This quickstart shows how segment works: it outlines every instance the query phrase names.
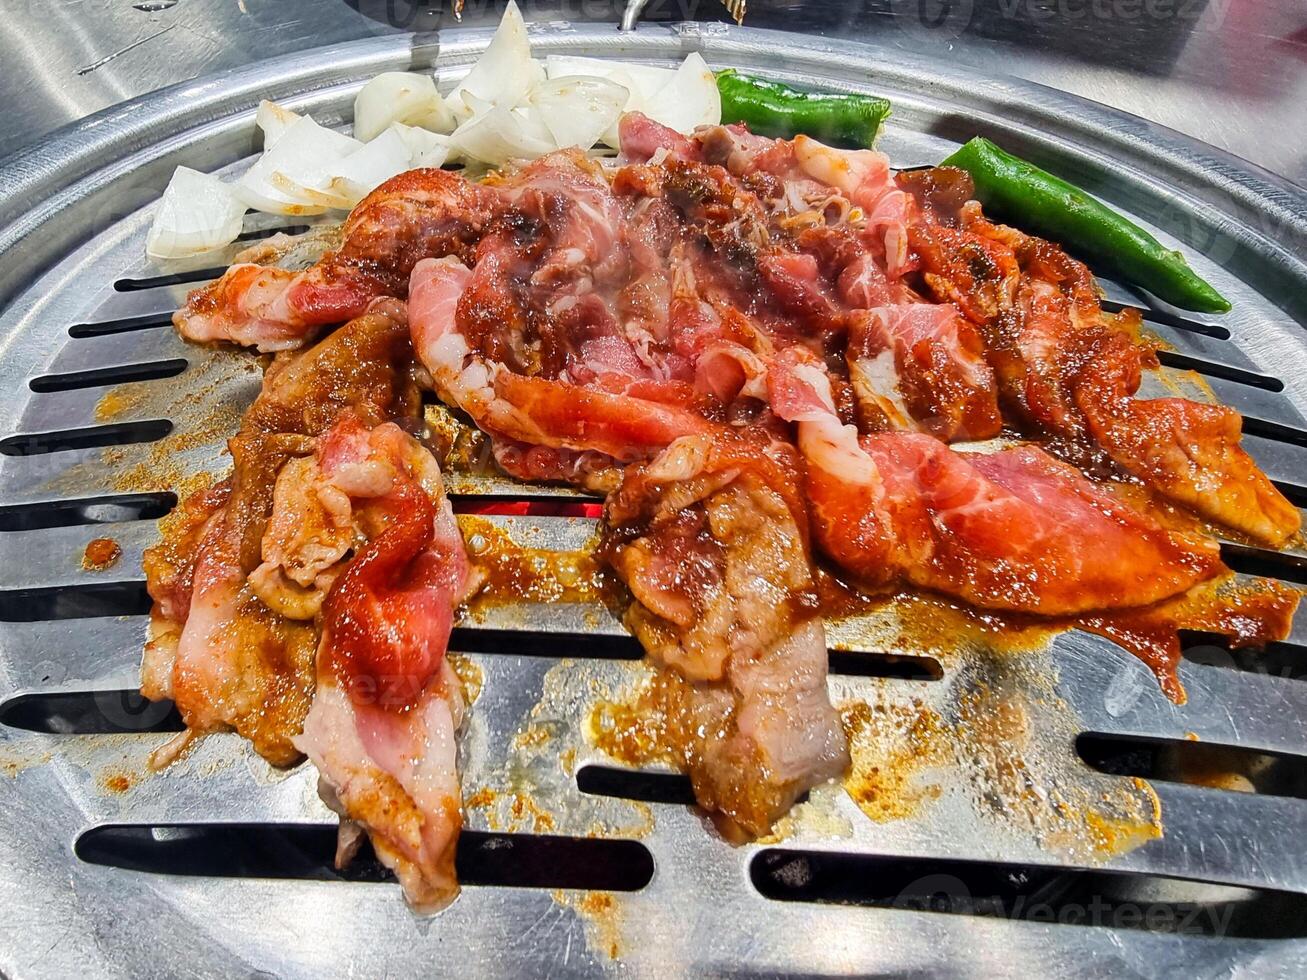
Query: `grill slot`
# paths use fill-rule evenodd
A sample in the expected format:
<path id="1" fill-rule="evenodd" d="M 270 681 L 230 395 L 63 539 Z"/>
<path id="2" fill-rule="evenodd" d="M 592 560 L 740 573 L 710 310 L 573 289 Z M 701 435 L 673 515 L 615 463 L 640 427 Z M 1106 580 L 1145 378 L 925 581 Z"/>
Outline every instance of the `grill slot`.
<path id="1" fill-rule="evenodd" d="M 0 724 L 16 729 L 52 735 L 75 736 L 110 734 L 140 734 L 183 731 L 184 724 L 171 702 L 151 702 L 142 697 L 137 688 L 81 692 L 65 692 L 23 695 L 0 704 Z"/>
<path id="2" fill-rule="evenodd" d="M 1284 798 L 1307 799 L 1307 761 L 1299 756 L 1252 751 L 1242 746 L 1219 745 L 1186 739 L 1149 739 L 1089 732 L 1078 737 L 1076 743 L 1077 755 L 1094 769 L 1111 775 L 1130 776 L 1209 787 L 1219 791 L 1256 793 Z"/>
<path id="3" fill-rule="evenodd" d="M 332 825 L 282 824 L 193 824 L 164 826 L 103 826 L 86 831 L 77 840 L 74 853 L 85 862 L 129 870 L 180 876 L 284 878 L 329 881 L 379 882 L 392 880 L 389 871 L 378 862 L 368 846 L 343 871 L 334 869 L 336 830 Z M 628 892 L 641 890 L 653 878 L 654 864 L 649 850 L 639 841 L 465 831 L 458 842 L 456 865 L 463 885 L 550 889 L 580 889 Z"/>
<path id="4" fill-rule="evenodd" d="M 68 329 L 69 336 L 75 339 L 103 336 L 171 326 L 171 311 L 164 313 L 130 316 L 107 320 L 75 324 Z"/>
<path id="5" fill-rule="evenodd" d="M 146 421 L 88 426 L 74 429 L 31 433 L 11 436 L 0 440 L 0 456 L 28 456 L 127 444 L 153 442 L 166 436 L 173 430 L 173 422 L 161 419 L 151 419 Z"/>
<path id="6" fill-rule="evenodd" d="M 137 277 L 123 277 L 114 281 L 113 287 L 116 292 L 137 292 L 162 287 L 206 282 L 219 277 L 226 271 L 226 266 L 203 268 L 185 272 Z"/>
<path id="7" fill-rule="evenodd" d="M 1192 370 L 1204 375 L 1277 393 L 1284 391 L 1284 384 L 1280 379 L 1207 361 L 1174 351 L 1160 350 L 1157 355 L 1161 363 L 1167 366 L 1184 370 Z"/>
<path id="8" fill-rule="evenodd" d="M 856 856 L 771 848 L 756 855 L 750 863 L 750 881 L 761 894 L 776 901 L 834 903 L 895 910 L 1010 919 L 1059 927 L 1085 926 L 1152 931 L 1189 936 L 1285 939 L 1307 936 L 1307 899 L 1289 892 L 1214 889 L 1204 882 L 1156 875 L 1132 875 L 1083 869 L 1069 871 L 1017 864 L 970 862 L 866 855 Z"/>
<path id="9" fill-rule="evenodd" d="M 603 765 L 587 764 L 576 772 L 576 785 L 580 792 L 593 795 L 613 797 L 649 803 L 692 806 L 696 803 L 689 777 L 679 773 L 635 770 Z"/>
<path id="10" fill-rule="evenodd" d="M 169 378 L 181 374 L 189 366 L 185 359 L 171 359 L 166 361 L 128 365 L 83 371 L 43 375 L 29 381 L 29 388 L 35 392 L 55 392 Z"/>
<path id="11" fill-rule="evenodd" d="M 1220 340 L 1227 340 L 1231 338 L 1230 330 L 1222 326 L 1191 319 L 1151 307 L 1137 298 L 1120 301 L 1111 298 L 1102 300 L 1101 305 L 1106 312 L 1117 313 L 1128 307 L 1138 308 L 1142 310 L 1145 323 L 1149 325 L 1159 325 Z"/>
<path id="12" fill-rule="evenodd" d="M 167 514 L 177 503 L 176 493 L 168 492 L 123 494 L 67 500 L 47 500 L 24 504 L 0 506 L 0 532 L 16 532 L 51 528 L 157 519 Z"/>
<path id="13" fill-rule="evenodd" d="M 130 616 L 147 614 L 151 604 L 143 581 L 113 582 L 6 590 L 0 593 L 0 622 L 32 622 L 90 618 L 106 616 Z"/>
<path id="14" fill-rule="evenodd" d="M 1299 556 L 1225 542 L 1221 547 L 1222 559 L 1233 570 L 1247 575 L 1281 579 L 1290 582 L 1307 585 L 1307 560 Z"/>

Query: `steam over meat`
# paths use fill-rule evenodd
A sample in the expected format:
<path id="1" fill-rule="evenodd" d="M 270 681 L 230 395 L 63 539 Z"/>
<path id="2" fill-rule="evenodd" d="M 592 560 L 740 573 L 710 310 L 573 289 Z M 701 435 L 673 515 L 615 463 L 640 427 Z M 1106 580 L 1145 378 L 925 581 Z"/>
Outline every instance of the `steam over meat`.
<path id="1" fill-rule="evenodd" d="M 945 444 L 1019 432 L 1257 539 L 1279 545 L 1298 529 L 1299 516 L 1240 447 L 1236 412 L 1180 399 L 1136 399 L 1143 371 L 1157 367 L 1134 313 L 1104 314 L 1091 273 L 1055 246 L 985 220 L 963 172 L 944 169 L 894 175 L 884 154 L 757 137 L 738 126 L 704 127 L 688 138 L 633 112 L 619 121 L 623 152 L 615 163 L 564 150 L 475 184 L 447 171 L 416 170 L 381 185 L 347 219 L 336 249 L 303 271 L 272 267 L 287 242 L 251 250 L 218 281 L 193 293 L 173 320 L 184 337 L 276 350 L 261 393 L 230 445 L 235 468 L 226 480 L 186 501 L 145 563 L 154 609 L 141 686 L 149 697 L 175 699 L 191 733 L 235 728 L 278 765 L 307 753 L 319 768 L 324 799 L 342 815 L 341 861 L 365 831 L 418 909 L 439 909 L 457 893 L 452 856 L 461 824 L 456 741 L 466 707 L 445 653 L 455 610 L 477 587 L 432 455 L 392 420 L 416 422 L 422 383 L 486 432 L 500 467 L 521 478 L 567 481 L 608 493 L 603 553 L 633 597 L 625 618 L 662 678 L 668 730 L 700 801 L 735 836 L 764 834 L 803 791 L 844 771 L 848 748 L 826 690 L 826 646 L 814 581 L 814 550 L 872 589 L 910 584 L 986 608 L 1057 617 L 1157 603 L 1225 571 L 1213 540 L 1167 529 L 1032 443 L 967 454 Z M 314 334 L 346 321 L 309 350 L 298 350 Z"/>
<path id="2" fill-rule="evenodd" d="M 682 679 L 678 709 L 690 718 L 676 748 L 683 755 L 699 802 L 732 827 L 753 835 L 765 833 L 803 791 L 845 769 L 847 749 L 837 716 L 826 695 L 826 642 L 816 603 L 806 539 L 806 518 L 793 478 L 798 463 L 790 446 L 765 446 L 728 431 L 679 439 L 649 464 L 632 467 L 607 504 L 609 561 L 635 597 L 625 620 L 655 663 Z"/>

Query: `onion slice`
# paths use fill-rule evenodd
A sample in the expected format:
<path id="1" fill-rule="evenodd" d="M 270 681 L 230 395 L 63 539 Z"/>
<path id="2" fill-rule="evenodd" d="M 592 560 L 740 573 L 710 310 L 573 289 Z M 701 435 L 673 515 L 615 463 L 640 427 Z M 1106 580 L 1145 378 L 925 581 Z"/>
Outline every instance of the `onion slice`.
<path id="1" fill-rule="evenodd" d="M 544 123 L 537 114 L 529 109 L 511 109 L 495 106 L 460 126 L 450 137 L 450 145 L 452 150 L 465 156 L 498 167 L 514 159 L 534 159 L 558 148 Z"/>
<path id="2" fill-rule="evenodd" d="M 367 142 L 376 138 L 394 122 L 423 127 L 437 132 L 448 133 L 454 128 L 454 116 L 437 91 L 434 79 L 428 75 L 404 72 L 384 72 L 369 80 L 360 91 L 354 102 L 354 138 Z"/>
<path id="3" fill-rule="evenodd" d="M 231 187 L 214 176 L 180 166 L 175 170 L 160 202 L 146 240 L 146 254 L 153 259 L 176 259 L 205 253 L 232 243 L 241 232 L 245 205 L 233 192 Z"/>
<path id="4" fill-rule="evenodd" d="M 721 120 L 721 101 L 714 74 L 697 52 L 692 52 L 677 70 L 671 82 L 646 100 L 641 110 L 652 119 L 679 132 L 689 134 L 700 125 L 718 125 Z"/>
<path id="5" fill-rule="evenodd" d="M 630 90 L 617 82 L 601 77 L 572 75 L 555 78 L 538 84 L 531 94 L 531 102 L 558 147 L 578 147 L 586 151 L 614 126 L 629 100 Z"/>
<path id="6" fill-rule="evenodd" d="M 532 59 L 526 26 L 516 2 L 509 0 L 499 25 L 485 51 L 465 77 L 447 97 L 446 104 L 457 119 L 465 121 L 475 114 L 475 102 L 464 97 L 470 95 L 476 99 L 508 110 L 520 104 L 532 87 L 543 75 L 543 67 Z"/>
<path id="7" fill-rule="evenodd" d="M 259 210 L 286 215 L 316 214 L 331 206 L 316 199 L 313 191 L 327 180 L 334 164 L 363 146 L 358 141 L 317 124 L 311 117 L 303 116 L 290 125 L 273 146 L 263 154 L 237 182 L 237 192 L 246 203 Z"/>
<path id="8" fill-rule="evenodd" d="M 288 127 L 302 117 L 298 114 L 270 100 L 262 100 L 256 112 L 256 124 L 262 130 L 264 137 L 264 149 L 269 149 L 278 141 Z"/>

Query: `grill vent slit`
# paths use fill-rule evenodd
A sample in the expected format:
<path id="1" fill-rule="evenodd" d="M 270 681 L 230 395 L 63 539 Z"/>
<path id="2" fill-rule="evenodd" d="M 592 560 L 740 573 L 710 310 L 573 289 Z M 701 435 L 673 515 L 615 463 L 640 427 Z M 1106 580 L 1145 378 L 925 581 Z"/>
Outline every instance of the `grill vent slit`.
<path id="1" fill-rule="evenodd" d="M 29 388 L 37 393 L 66 391 L 94 387 L 161 379 L 177 376 L 184 372 L 189 365 L 188 361 L 181 357 L 168 360 L 40 376 L 29 380 Z"/>
<path id="2" fill-rule="evenodd" d="M 769 848 L 758 853 L 749 864 L 750 882 L 764 897 L 783 902 L 807 902 L 1024 921 L 1057 927 L 1093 926 L 1200 937 L 1282 939 L 1307 937 L 1307 896 L 1278 890 L 1214 887 L 1205 882 L 1171 876 L 916 857 L 860 855 Z"/>
<path id="3" fill-rule="evenodd" d="M 75 339 L 82 339 L 140 330 L 167 327 L 172 326 L 172 311 L 75 324 L 68 329 L 69 336 Z"/>
<path id="4" fill-rule="evenodd" d="M 105 523 L 122 523 L 139 520 L 152 520 L 160 518 L 170 512 L 177 502 L 177 495 L 171 492 L 126 494 L 69 500 L 52 500 L 21 504 L 0 506 L 0 532 L 20 531 Z"/>
<path id="5" fill-rule="evenodd" d="M 153 442 L 163 438 L 172 432 L 173 424 L 170 420 L 157 419 L 123 423 L 115 423 L 65 430 L 15 435 L 0 440 L 0 456 L 23 456 L 40 455 L 64 451 Z"/>
<path id="6" fill-rule="evenodd" d="M 126 277 L 116 280 L 113 285 L 114 290 L 120 292 L 134 292 L 161 287 L 205 282 L 218 278 L 226 271 L 226 266 L 198 269 L 186 272 L 142 277 Z"/>
<path id="7" fill-rule="evenodd" d="M 104 617 L 145 615 L 150 611 L 151 601 L 143 580 L 126 581 L 4 590 L 0 592 L 0 622 L 19 623 Z"/>
<path id="8" fill-rule="evenodd" d="M 92 828 L 79 835 L 74 848 L 77 857 L 87 863 L 162 875 L 380 882 L 392 880 L 389 872 L 375 857 L 366 841 L 355 859 L 343 870 L 334 869 L 336 828 L 327 824 L 265 824 L 111 825 Z M 464 830 L 459 838 L 456 861 L 459 878 L 465 886 L 638 891 L 652 880 L 655 865 L 648 849 L 636 840 L 568 837 Z"/>
<path id="9" fill-rule="evenodd" d="M 1148 738 L 1092 732 L 1079 735 L 1076 740 L 1076 753 L 1091 768 L 1110 775 L 1128 776 L 1236 792 L 1250 792 L 1271 796 L 1307 799 L 1307 758 L 1281 753 L 1268 753 L 1240 747 L 1180 739 Z"/>

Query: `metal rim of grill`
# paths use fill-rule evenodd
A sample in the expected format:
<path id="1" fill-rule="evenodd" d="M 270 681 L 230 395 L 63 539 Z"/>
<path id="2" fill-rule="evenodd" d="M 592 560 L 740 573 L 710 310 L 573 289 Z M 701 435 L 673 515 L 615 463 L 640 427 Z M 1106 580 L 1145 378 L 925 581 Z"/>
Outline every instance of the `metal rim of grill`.
<path id="1" fill-rule="evenodd" d="M 226 467 L 219 448 L 260 381 L 240 357 L 186 347 L 166 325 L 183 291 L 212 270 L 150 270 L 141 248 L 151 208 L 177 163 L 208 171 L 229 167 L 257 149 L 252 106 L 273 97 L 330 124 L 345 123 L 357 86 L 379 71 L 435 67 L 446 86 L 483 50 L 489 31 L 444 31 L 434 38 L 389 37 L 311 51 L 172 88 L 101 113 L 15 158 L 0 176 L 0 383 L 10 395 L 0 406 L 0 845 L 8 857 L 0 873 L 0 971 L 7 975 L 272 975 L 470 969 L 483 973 L 1013 973 L 1297 972 L 1307 967 L 1307 931 L 1215 927 L 1203 935 L 1135 928 L 1113 919 L 1074 923 L 990 914 L 970 891 L 988 874 L 998 894 L 1065 910 L 1065 875 L 1122 876 L 1154 890 L 1138 908 L 1188 908 L 1166 897 L 1175 881 L 1204 883 L 1198 910 L 1230 908 L 1307 922 L 1307 803 L 1299 781 L 1282 793 L 1245 794 L 1156 780 L 1164 836 L 1099 863 L 1036 847 L 953 801 L 901 821 L 873 822 L 838 791 L 822 797 L 836 831 L 802 827 L 794 839 L 731 848 L 684 805 L 685 785 L 665 773 L 633 774 L 608 763 L 584 742 L 580 718 L 595 690 L 616 692 L 638 675 L 638 650 L 606 612 L 585 605 L 505 606 L 463 626 L 455 639 L 485 674 L 465 749 L 464 789 L 527 787 L 549 819 L 506 824 L 470 807 L 464 895 L 435 921 L 412 917 L 395 888 L 328 871 L 315 859 L 332 837 L 308 767 L 275 774 L 232 735 L 210 738 L 175 771 L 141 779 L 141 761 L 175 719 L 122 698 L 135 684 L 146 608 L 139 561 L 184 474 Z M 881 144 L 897 167 L 931 163 L 976 131 L 996 138 L 1203 253 L 1194 263 L 1236 306 L 1220 321 L 1152 307 L 1144 319 L 1168 344 L 1165 373 L 1196 369 L 1217 397 L 1245 413 L 1247 448 L 1300 506 L 1307 502 L 1307 341 L 1307 197 L 1229 156 L 1134 118 L 1028 83 L 991 79 L 880 47 L 716 25 L 657 26 L 622 35 L 605 26 L 532 25 L 535 51 L 669 61 L 700 49 L 711 65 L 751 68 L 794 81 L 887 95 L 897 108 Z M 1111 788 L 1126 776 L 1091 771 L 1076 739 L 1127 739 L 1140 747 L 1191 739 L 1265 754 L 1294 777 L 1307 762 L 1307 685 L 1294 668 L 1307 663 L 1307 622 L 1276 652 L 1282 672 L 1185 661 L 1186 706 L 1169 705 L 1143 666 L 1105 640 L 1069 633 L 1023 666 L 992 668 L 996 690 L 1038 694 L 1063 706 L 1034 717 L 1037 753 L 1087 786 Z M 834 626 L 834 696 L 955 708 L 958 691 L 976 681 L 977 662 L 933 664 L 910 649 L 874 649 Z M 569 518 L 494 518 L 503 530 L 532 547 L 568 549 L 586 542 L 593 525 Z M 1227 548 L 1236 571 L 1307 582 L 1307 555 Z M 97 536 L 117 540 L 124 558 L 105 572 L 80 567 L 84 545 Z M 510 482 L 453 479 L 457 495 L 525 496 Z M 894 902 L 865 882 L 915 882 Z M 1109 301 L 1140 303 L 1130 290 L 1105 282 Z M 570 747 L 576 764 L 564 773 L 557 756 Z"/>

